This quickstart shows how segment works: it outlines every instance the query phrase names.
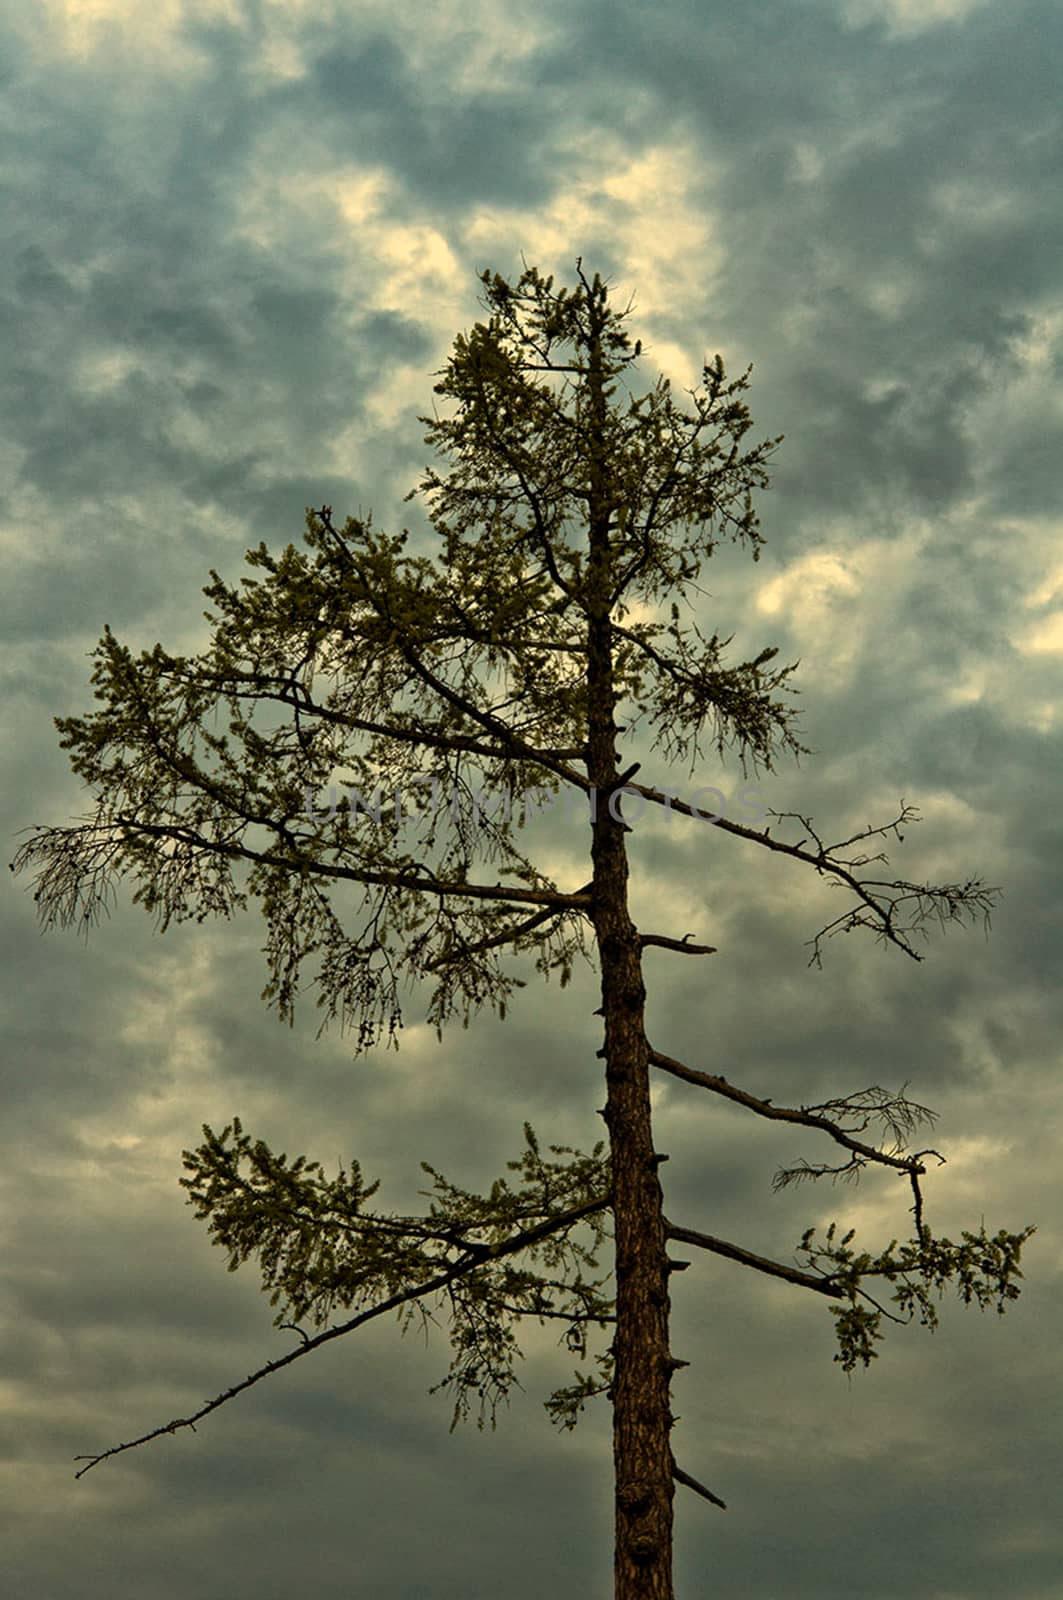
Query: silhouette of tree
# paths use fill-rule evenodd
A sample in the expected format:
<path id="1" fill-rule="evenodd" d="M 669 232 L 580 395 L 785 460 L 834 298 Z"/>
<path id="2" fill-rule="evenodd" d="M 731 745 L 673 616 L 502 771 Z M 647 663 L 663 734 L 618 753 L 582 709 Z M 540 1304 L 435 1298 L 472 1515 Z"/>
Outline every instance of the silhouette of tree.
<path id="1" fill-rule="evenodd" d="M 106 630 L 92 676 L 101 710 L 57 721 L 74 768 L 96 796 L 95 813 L 73 826 L 35 828 L 12 866 L 34 868 L 44 924 L 91 926 L 125 877 L 160 925 L 235 913 L 257 899 L 267 926 L 268 1000 L 290 1022 L 304 962 L 313 961 L 324 1018 L 355 1030 L 358 1051 L 399 1042 L 401 983 L 426 982 L 435 1028 L 493 1006 L 503 1018 L 521 955 L 566 985 L 578 957 L 598 962 L 608 1138 L 588 1153 L 540 1143 L 526 1123 L 524 1150 L 485 1196 L 461 1189 L 429 1166 L 431 1207 L 420 1217 L 374 1212 L 357 1162 L 328 1179 L 317 1162 L 277 1155 L 234 1122 L 184 1157 L 189 1198 L 234 1267 L 255 1258 L 278 1318 L 301 1342 L 192 1414 L 85 1458 L 87 1466 L 197 1421 L 268 1375 L 391 1310 L 406 1322 L 435 1302 L 446 1307 L 454 1356 L 442 1384 L 454 1397 L 453 1427 L 477 1402 L 480 1427 L 512 1387 L 521 1319 L 557 1320 L 581 1370 L 545 1403 L 555 1423 L 570 1429 L 593 1396 L 608 1394 L 614 1418 L 616 1600 L 670 1600 L 674 1482 L 723 1507 L 720 1497 L 675 1462 L 672 1445 L 670 1322 L 671 1240 L 716 1253 L 830 1299 L 843 1371 L 873 1359 L 883 1319 L 936 1323 L 933 1295 L 950 1282 L 982 1307 L 1017 1297 L 1021 1247 L 1034 1229 L 937 1239 L 925 1221 L 921 1184 L 932 1149 L 905 1150 L 929 1110 L 879 1087 L 787 1109 L 655 1049 L 644 1028 L 643 950 L 649 947 L 704 960 L 714 947 L 635 927 L 629 911 L 626 803 L 705 820 L 705 809 L 637 779 L 634 740 L 644 732 L 668 760 L 697 761 L 705 739 L 768 771 L 778 749 L 799 755 L 788 677 L 773 648 L 727 666 L 727 640 L 700 632 L 691 600 L 702 565 L 725 536 L 760 554 L 753 500 L 778 439 L 748 446 L 747 373 L 729 381 L 718 355 L 683 411 L 663 378 L 638 399 L 619 384 L 640 355 L 598 274 L 590 282 L 579 263 L 571 290 L 527 267 L 516 284 L 483 272 L 487 320 L 458 338 L 435 390 L 453 409 L 421 420 L 447 471 L 428 470 L 421 484 L 439 544 L 433 557 L 326 506 L 308 513 L 304 549 L 248 552 L 252 575 L 233 588 L 212 572 L 209 649 L 195 658 L 129 650 Z M 853 1233 L 803 1234 L 799 1269 L 674 1222 L 666 1214 L 651 1121 L 651 1068 L 769 1119 L 821 1131 L 841 1152 L 834 1165 L 802 1163 L 777 1174 L 776 1186 L 880 1166 L 909 1182 L 915 1236 L 876 1253 L 853 1248 Z M 995 891 L 976 880 L 939 886 L 876 877 L 884 842 L 918 817 L 904 804 L 895 820 L 828 844 L 805 815 L 769 813 L 776 831 L 712 814 L 717 833 L 789 858 L 849 892 L 849 906 L 810 940 L 812 965 L 833 935 L 864 927 L 911 958 L 928 925 L 988 916 Z M 561 887 L 520 849 L 514 808 L 532 793 L 574 796 L 588 822 L 590 864 L 580 883 Z M 362 897 L 353 925 L 336 907 L 347 886 Z M 611 1236 L 615 1294 L 597 1258 Z M 880 1279 L 891 1287 L 893 1311 L 868 1289 Z M 338 781 L 347 794 L 322 810 L 322 795 Z"/>

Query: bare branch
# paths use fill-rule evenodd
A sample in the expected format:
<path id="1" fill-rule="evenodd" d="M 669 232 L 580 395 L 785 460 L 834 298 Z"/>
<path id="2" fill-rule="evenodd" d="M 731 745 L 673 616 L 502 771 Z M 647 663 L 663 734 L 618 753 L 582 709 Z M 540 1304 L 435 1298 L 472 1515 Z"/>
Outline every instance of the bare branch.
<path id="1" fill-rule="evenodd" d="M 697 955 L 704 955 L 717 953 L 717 947 L 689 943 L 693 936 L 688 933 L 681 941 L 662 935 L 640 935 L 639 940 L 641 948 L 652 947 L 660 947 L 686 954 Z"/>
<path id="2" fill-rule="evenodd" d="M 649 1052 L 650 1062 L 673 1075 L 686 1081 L 708 1089 L 766 1118 L 807 1126 L 825 1132 L 837 1142 L 860 1157 L 862 1161 L 874 1161 L 906 1173 L 920 1175 L 926 1171 L 914 1157 L 902 1157 L 890 1154 L 855 1138 L 830 1119 L 808 1108 L 793 1109 L 773 1106 L 769 1100 L 761 1099 L 727 1082 L 725 1078 L 704 1073 L 688 1067 L 682 1063 L 651 1048 Z M 882 1090 L 868 1090 L 868 1094 L 883 1094 Z"/>
<path id="3" fill-rule="evenodd" d="M 670 794 L 633 782 L 627 786 L 651 802 L 719 828 L 775 852 L 800 860 L 847 886 L 855 893 L 865 909 L 854 907 L 830 923 L 808 942 L 814 949 L 808 965 L 821 965 L 819 949 L 821 939 L 862 926 L 874 929 L 882 940 L 891 942 L 916 961 L 924 960 L 904 935 L 922 928 L 922 924 L 934 915 L 942 926 L 981 914 L 988 933 L 993 896 L 1002 893 L 998 887 L 984 885 L 980 879 L 969 879 L 965 884 L 935 886 L 896 881 L 858 879 L 852 870 L 877 861 L 888 862 L 886 855 L 861 855 L 850 861 L 838 861 L 833 853 L 872 836 L 893 833 L 903 842 L 899 827 L 919 821 L 918 809 L 903 804 L 900 814 L 891 824 L 867 828 L 836 844 L 824 845 L 807 817 L 797 813 L 768 812 L 778 820 L 796 819 L 817 844 L 815 851 L 804 848 L 805 840 L 794 846 L 771 837 L 769 827 L 760 832 L 719 816 L 707 817 Z M 915 911 L 908 926 L 897 926 L 894 919 L 898 906 L 915 902 Z M 881 899 L 875 895 L 874 890 L 884 891 Z"/>
<path id="4" fill-rule="evenodd" d="M 696 1246 L 736 1261 L 769 1275 L 834 1298 L 842 1298 L 843 1292 L 829 1277 L 818 1277 L 758 1255 L 726 1241 L 689 1229 L 666 1223 L 667 1237 Z"/>
<path id="5" fill-rule="evenodd" d="M 673 1456 L 671 1463 L 672 1475 L 675 1480 L 691 1489 L 700 1496 L 721 1509 L 726 1510 L 726 1505 L 719 1497 L 693 1477 L 678 1467 Z"/>

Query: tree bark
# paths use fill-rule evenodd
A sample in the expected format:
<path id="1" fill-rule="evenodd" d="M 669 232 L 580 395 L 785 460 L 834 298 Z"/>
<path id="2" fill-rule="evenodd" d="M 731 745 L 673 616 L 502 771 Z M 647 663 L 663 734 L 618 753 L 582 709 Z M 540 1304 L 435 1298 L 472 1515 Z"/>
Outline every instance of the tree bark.
<path id="1" fill-rule="evenodd" d="M 593 918 L 600 960 L 607 1095 L 603 1113 L 610 1139 L 615 1242 L 616 1327 L 612 1392 L 615 1488 L 615 1600 L 674 1600 L 672 1581 L 673 1476 L 669 1434 L 671 1430 L 668 1272 L 663 1201 L 652 1137 L 648 1044 L 645 1031 L 640 937 L 628 913 L 626 829 L 610 790 L 618 781 L 610 596 L 613 578 L 610 548 L 611 503 L 608 479 L 605 383 L 598 340 L 600 308 L 593 300 L 589 310 L 592 335 L 586 379 L 591 449 L 587 586 L 588 642 L 588 776 L 592 785 Z"/>
<path id="2" fill-rule="evenodd" d="M 645 992 L 641 975 L 637 933 L 628 914 L 623 826 L 608 820 L 595 823 L 596 928 L 601 962 L 607 1093 L 604 1115 L 609 1134 L 612 1162 L 617 1306 L 613 1395 L 615 1491 L 615 1600 L 674 1600 L 671 1573 L 673 1486 L 669 1437 L 671 1427 L 668 1276 L 663 1201 L 652 1138 L 648 1053 L 643 1021 Z"/>

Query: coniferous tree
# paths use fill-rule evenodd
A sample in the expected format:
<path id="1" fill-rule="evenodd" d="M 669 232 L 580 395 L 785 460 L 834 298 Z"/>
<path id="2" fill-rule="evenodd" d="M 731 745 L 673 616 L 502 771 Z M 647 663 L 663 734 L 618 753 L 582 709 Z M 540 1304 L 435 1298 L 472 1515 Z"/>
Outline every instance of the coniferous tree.
<path id="1" fill-rule="evenodd" d="M 435 391 L 453 404 L 448 415 L 421 418 L 448 468 L 421 481 L 439 549 L 430 557 L 354 518 L 338 528 L 328 505 L 308 513 L 304 549 L 248 552 L 254 576 L 231 588 L 212 572 L 209 649 L 193 658 L 129 650 L 106 630 L 92 675 L 102 710 L 56 721 L 76 772 L 96 794 L 96 813 L 75 826 L 35 828 L 12 866 L 34 868 L 43 923 L 90 926 L 124 877 L 160 924 L 231 914 L 257 899 L 267 926 L 268 1000 L 290 1022 L 304 963 L 315 963 L 319 1004 L 356 1033 L 358 1051 L 398 1042 L 404 981 L 429 984 L 428 1018 L 438 1027 L 491 1005 L 503 1016 L 521 955 L 565 985 L 578 958 L 598 961 L 608 1137 L 589 1154 L 551 1145 L 551 1161 L 526 1123 L 524 1151 L 485 1196 L 463 1190 L 422 1162 L 434 1182 L 429 1212 L 415 1218 L 374 1212 L 357 1161 L 329 1180 L 316 1162 L 277 1155 L 234 1122 L 184 1157 L 189 1198 L 234 1267 L 256 1257 L 265 1289 L 301 1342 L 194 1413 L 86 1458 L 87 1466 L 196 1421 L 260 1379 L 390 1310 L 405 1322 L 439 1300 L 449 1313 L 454 1424 L 478 1401 L 481 1427 L 513 1384 L 520 1319 L 559 1320 L 581 1370 L 545 1404 L 566 1429 L 596 1394 L 610 1397 L 614 1422 L 616 1600 L 671 1600 L 673 1483 L 724 1504 L 673 1457 L 669 1327 L 670 1239 L 712 1251 L 830 1299 L 843 1371 L 873 1359 L 883 1317 L 936 1324 L 933 1295 L 952 1281 L 965 1301 L 1004 1308 L 1018 1293 L 1020 1249 L 1033 1230 L 935 1238 L 922 1212 L 926 1150 L 904 1152 L 927 1109 L 876 1086 L 818 1104 L 784 1108 L 652 1047 L 644 1025 L 643 951 L 649 946 L 701 960 L 714 947 L 635 927 L 629 911 L 626 797 L 706 820 L 673 791 L 636 782 L 635 741 L 647 735 L 668 760 L 697 761 L 704 739 L 769 772 L 778 750 L 799 754 L 788 678 L 773 649 L 727 666 L 727 640 L 701 633 L 689 597 L 704 562 L 725 536 L 760 553 L 753 499 L 778 439 L 748 446 L 747 374 L 729 381 L 717 356 L 683 410 L 663 378 L 638 398 L 619 386 L 640 355 L 598 274 L 589 282 L 579 262 L 572 290 L 527 268 L 515 284 L 483 272 L 487 320 L 458 338 Z M 801 1270 L 673 1222 L 666 1216 L 651 1122 L 651 1068 L 724 1098 L 758 1116 L 821 1130 L 843 1153 L 836 1165 L 801 1163 L 776 1175 L 776 1185 L 879 1165 L 908 1180 L 916 1229 L 910 1242 L 873 1253 L 807 1229 Z M 720 832 L 798 861 L 849 892 L 850 905 L 810 941 L 817 966 L 824 938 L 862 926 L 918 961 L 912 938 L 928 924 L 988 915 L 994 891 L 977 880 L 938 886 L 867 876 L 886 856 L 863 849 L 917 819 L 906 805 L 894 821 L 827 844 L 806 816 L 770 812 L 774 825 L 798 824 L 799 843 L 720 814 L 709 818 Z M 589 829 L 585 881 L 560 887 L 520 849 L 518 811 L 531 793 L 575 796 Z M 361 893 L 353 922 L 336 908 L 345 885 Z M 892 1313 L 865 1286 L 879 1278 L 892 1287 Z M 597 1257 L 612 1238 L 614 1292 Z"/>

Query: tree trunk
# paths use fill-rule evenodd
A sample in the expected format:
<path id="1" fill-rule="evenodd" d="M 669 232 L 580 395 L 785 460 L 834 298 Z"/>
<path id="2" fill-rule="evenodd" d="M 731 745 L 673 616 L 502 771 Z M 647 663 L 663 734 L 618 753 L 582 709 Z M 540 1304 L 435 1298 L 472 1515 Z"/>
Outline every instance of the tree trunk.
<path id="1" fill-rule="evenodd" d="M 672 1422 L 669 1395 L 672 1368 L 668 1342 L 669 1299 L 665 1225 L 652 1136 L 647 1043 L 643 1025 L 645 991 L 642 981 L 637 933 L 627 913 L 625 831 L 608 817 L 595 826 L 596 925 L 601 964 L 607 1091 L 604 1115 L 610 1139 L 614 1193 L 616 1304 L 615 1368 L 613 1390 L 615 1493 L 615 1600 L 672 1600 L 672 1481 L 669 1435 Z"/>
<path id="2" fill-rule="evenodd" d="M 615 1600 L 672 1600 L 672 1501 L 670 1381 L 673 1368 L 668 1345 L 669 1297 L 665 1223 L 652 1136 L 649 1074 L 639 937 L 628 912 L 625 827 L 608 804 L 618 778 L 611 622 L 613 571 L 610 532 L 614 506 L 608 466 L 606 387 L 599 338 L 605 306 L 592 301 L 587 311 L 590 324 L 589 361 L 584 375 L 588 405 L 589 487 L 587 594 L 588 777 L 592 786 L 593 917 L 600 960 L 607 1090 L 604 1116 L 610 1138 L 615 1242 L 616 1316 L 613 1390 L 615 1498 Z"/>

